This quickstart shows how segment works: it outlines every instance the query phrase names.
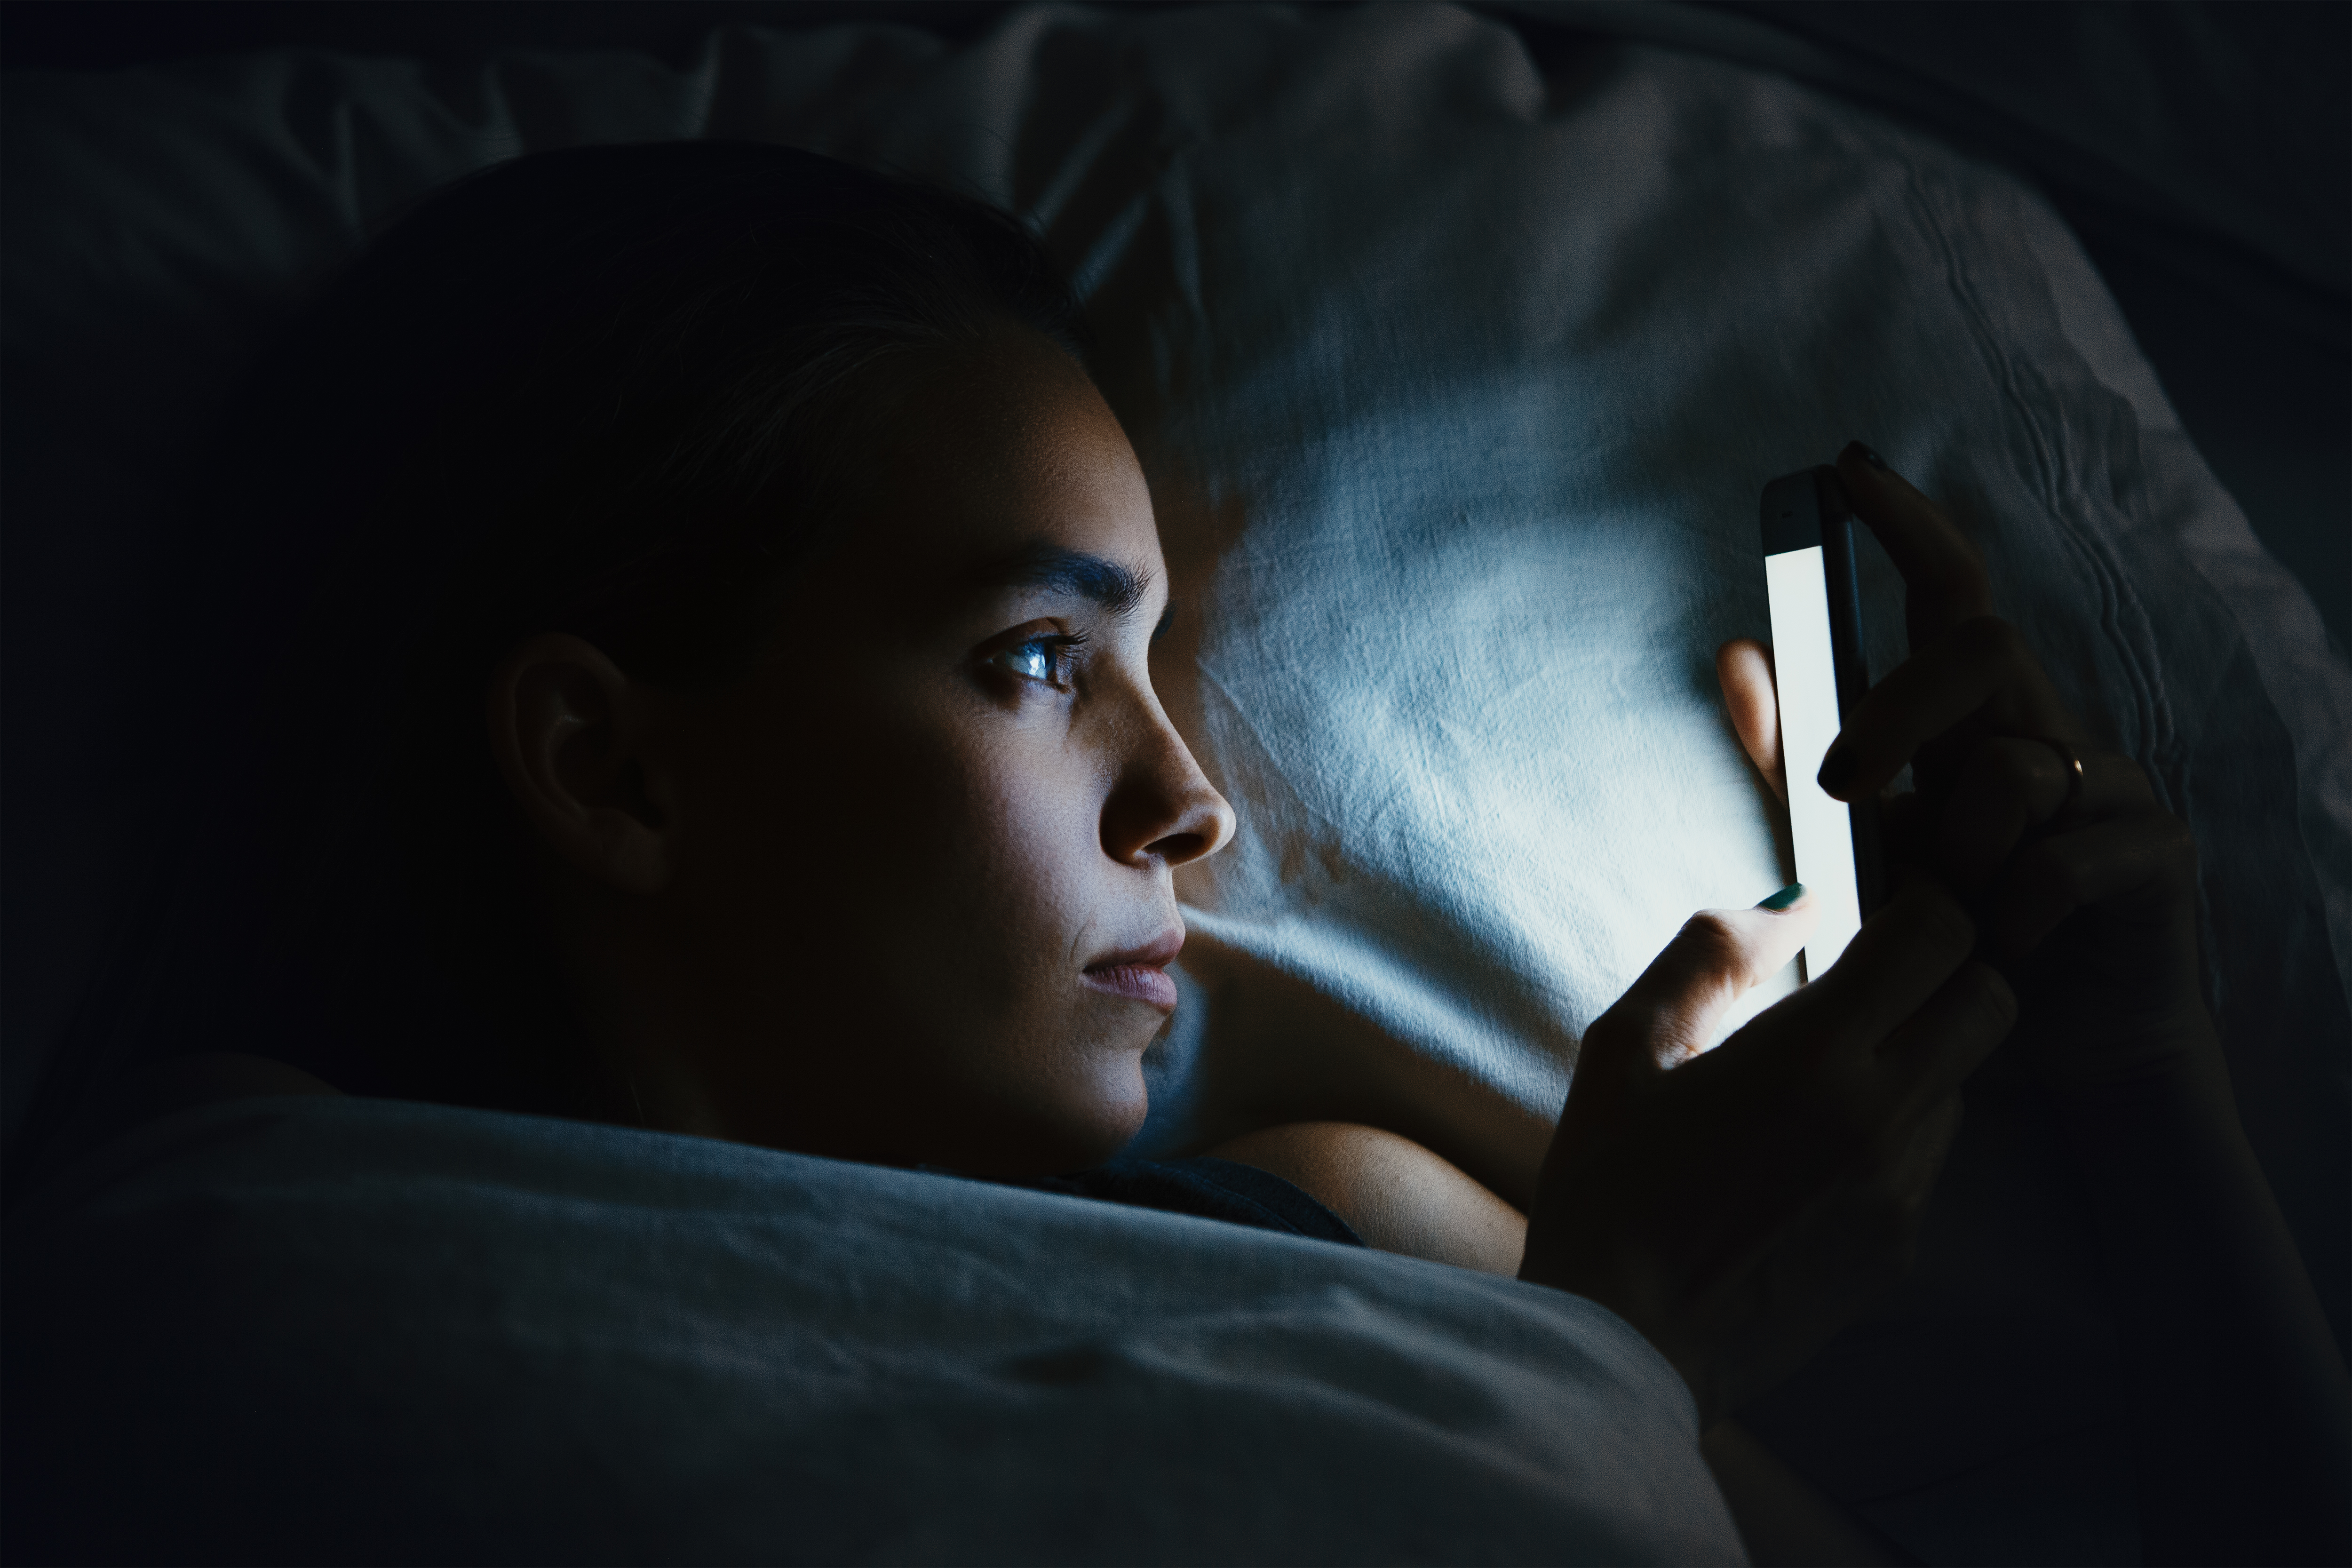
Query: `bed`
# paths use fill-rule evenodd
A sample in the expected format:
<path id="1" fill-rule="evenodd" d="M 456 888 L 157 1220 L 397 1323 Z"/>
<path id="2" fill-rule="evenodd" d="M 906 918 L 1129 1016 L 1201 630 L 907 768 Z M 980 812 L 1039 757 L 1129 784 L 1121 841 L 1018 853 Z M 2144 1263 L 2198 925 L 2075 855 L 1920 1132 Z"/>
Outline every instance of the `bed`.
<path id="1" fill-rule="evenodd" d="M 720 26 L 684 52 L 513 48 L 457 61 L 283 47 L 100 72 L 17 72 L 6 91 L 6 563 L 11 616 L 32 595 L 43 640 L 8 643 L 9 796 L 11 839 L 6 1130 L 135 1050 L 161 1005 L 138 982 L 158 949 L 204 940 L 206 865 L 139 752 L 156 667 L 136 640 L 179 582 L 170 500 L 215 403 L 276 321 L 401 205 L 462 171 L 538 147 L 695 135 L 773 139 L 963 183 L 1034 220 L 1086 297 L 1099 379 L 1150 476 L 1181 615 L 1157 670 L 1171 710 L 1242 820 L 1230 851 L 1184 873 L 1183 1007 L 1150 1058 L 1153 1153 L 1295 1115 L 1352 1116 L 1414 1136 L 1523 1203 L 1586 1026 L 1695 908 L 1751 902 L 1788 879 L 1773 815 L 1712 694 L 1712 648 L 1767 626 L 1753 511 L 1762 481 L 1864 436 L 1958 517 L 2063 690 L 2199 833 L 2210 984 L 2252 1136 L 2333 1311 L 2347 1296 L 2347 979 L 2352 979 L 2352 666 L 2192 442 L 2074 229 L 2028 180 L 1734 47 L 1712 12 L 1596 6 L 1520 20 L 1448 6 L 1100 10 L 1043 5 L 960 27 Z M 1163 1215 L 640 1133 L 382 1101 L 221 1107 L 161 1123 L 24 1195 L 6 1220 L 7 1555 L 230 1557 L 1700 1561 L 1738 1556 L 1669 1368 L 1605 1310 L 1528 1288 Z M 1911 1284 L 1748 1416 L 1780 1454 L 1924 1562 L 2128 1561 L 2137 1553 L 2116 1355 L 2067 1170 L 2030 1106 L 1974 1103 Z M 1898 585 L 1865 550 L 1866 636 L 1874 669 L 1902 657 Z"/>

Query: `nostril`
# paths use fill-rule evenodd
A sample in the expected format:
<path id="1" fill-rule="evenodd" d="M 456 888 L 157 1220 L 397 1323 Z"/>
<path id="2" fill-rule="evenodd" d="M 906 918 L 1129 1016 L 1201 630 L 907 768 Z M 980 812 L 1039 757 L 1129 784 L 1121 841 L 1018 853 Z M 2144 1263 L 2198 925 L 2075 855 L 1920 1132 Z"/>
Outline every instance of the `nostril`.
<path id="1" fill-rule="evenodd" d="M 1146 854 L 1171 865 L 1181 864 L 1201 858 L 1206 851 L 1206 840 L 1198 833 L 1185 832 L 1166 836 L 1146 846 Z"/>
<path id="2" fill-rule="evenodd" d="M 1100 826 L 1102 848 L 1114 859 L 1127 864 L 1152 860 L 1174 868 L 1215 854 L 1233 834 L 1234 816 L 1224 799 L 1211 787 L 1178 736 L 1164 725 L 1158 732 L 1166 744 L 1135 760 L 1136 765 L 1115 784 L 1104 805 Z"/>

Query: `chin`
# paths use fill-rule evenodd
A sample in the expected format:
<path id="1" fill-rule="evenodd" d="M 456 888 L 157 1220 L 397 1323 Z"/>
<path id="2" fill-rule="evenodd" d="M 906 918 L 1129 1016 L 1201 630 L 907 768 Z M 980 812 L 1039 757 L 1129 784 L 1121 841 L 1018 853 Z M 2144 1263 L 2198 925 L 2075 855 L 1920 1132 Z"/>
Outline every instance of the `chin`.
<path id="1" fill-rule="evenodd" d="M 1051 1141 L 1057 1163 L 1049 1173 L 1062 1173 L 1099 1164 L 1118 1153 L 1141 1130 L 1149 1112 L 1148 1092 L 1142 1079 L 1139 1054 L 1124 1074 L 1097 1087 L 1101 1090 L 1083 1106 L 1075 1107 Z"/>
<path id="2" fill-rule="evenodd" d="M 1141 1053 L 1139 1049 L 1082 1086 L 1075 1100 L 1066 1099 L 1032 1127 L 1014 1159 L 1024 1167 L 1017 1174 L 1059 1174 L 1097 1166 L 1118 1153 L 1139 1132 L 1149 1113 L 1149 1099 L 1140 1067 Z"/>
<path id="3" fill-rule="evenodd" d="M 1121 1100 L 1114 1114 L 1105 1119 L 1107 1140 L 1102 1152 L 1090 1163 L 1098 1163 L 1116 1155 L 1140 1132 L 1148 1117 L 1150 1108 L 1148 1095 L 1138 1061 L 1131 1094 Z"/>

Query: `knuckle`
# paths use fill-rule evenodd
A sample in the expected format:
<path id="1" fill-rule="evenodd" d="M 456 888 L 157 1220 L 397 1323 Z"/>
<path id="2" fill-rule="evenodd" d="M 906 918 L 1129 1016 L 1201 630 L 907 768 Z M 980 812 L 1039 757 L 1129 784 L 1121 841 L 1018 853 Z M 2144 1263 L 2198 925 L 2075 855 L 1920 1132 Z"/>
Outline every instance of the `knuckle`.
<path id="1" fill-rule="evenodd" d="M 1577 1045 L 1579 1061 L 1599 1058 L 1612 1050 L 1615 1040 L 1628 1027 L 1623 1003 L 1620 1003 L 1607 1010 L 1587 1026 Z"/>
<path id="2" fill-rule="evenodd" d="M 1979 742 L 1965 771 L 1969 784 L 2014 794 L 2032 785 L 2056 768 L 2056 759 L 2048 748 L 2032 742 L 1998 736 Z"/>
<path id="3" fill-rule="evenodd" d="M 2046 847 L 2038 858 L 2045 884 L 2073 906 L 2084 903 L 2089 893 L 2086 868 L 2080 858 L 2052 846 Z"/>
<path id="4" fill-rule="evenodd" d="M 1649 1031 L 1645 1022 L 1632 1016 L 1622 1004 L 1595 1020 L 1578 1041 L 1570 1063 L 1571 1085 L 1587 1084 L 1589 1092 L 1599 1086 L 1622 1083 Z"/>
<path id="5" fill-rule="evenodd" d="M 2042 784 L 2061 775 L 2065 769 L 2057 753 L 2048 745 L 2037 741 L 2010 739 L 2000 748 L 2005 780 L 2021 792 Z"/>
<path id="6" fill-rule="evenodd" d="M 2037 888 L 2044 894 L 2073 905 L 2084 902 L 2086 892 L 2086 869 L 2073 846 L 2065 838 L 2052 838 L 2038 843 L 2019 856 L 2016 870 L 2018 880 L 2029 887 Z"/>
<path id="7" fill-rule="evenodd" d="M 1988 1028 L 2005 1035 L 2017 1020 L 2019 1005 L 2014 991 L 2006 979 L 1988 963 L 1972 962 L 1963 966 L 1955 981 L 1962 988 L 1969 1009 Z"/>
<path id="8" fill-rule="evenodd" d="M 1736 943 L 1737 937 L 1729 921 L 1720 912 L 1714 910 L 1702 910 L 1688 918 L 1683 928 L 1684 936 L 1696 946 L 1709 950 Z"/>
<path id="9" fill-rule="evenodd" d="M 1679 940 L 1693 959 L 1710 973 L 1733 973 L 1745 968 L 1745 942 L 1729 920 L 1717 911 L 1702 910 L 1685 922 Z"/>
<path id="10" fill-rule="evenodd" d="M 1914 901 L 1915 918 L 1919 923 L 1921 939 L 1937 952 L 1966 952 L 1975 945 L 1975 923 L 1965 908 L 1942 887 L 1930 883 L 1921 883 Z"/>

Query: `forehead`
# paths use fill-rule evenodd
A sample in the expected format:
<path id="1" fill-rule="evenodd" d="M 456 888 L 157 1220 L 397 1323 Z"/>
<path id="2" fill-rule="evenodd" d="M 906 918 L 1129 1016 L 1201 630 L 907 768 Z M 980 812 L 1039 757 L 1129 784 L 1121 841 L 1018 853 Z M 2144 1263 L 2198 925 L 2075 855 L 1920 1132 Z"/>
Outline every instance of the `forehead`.
<path id="1" fill-rule="evenodd" d="M 1066 586 L 1049 566 L 1057 557 L 1093 556 L 1148 584 L 1160 575 L 1160 552 L 1147 486 L 1123 429 L 1082 370 L 1065 353 L 1034 334 L 1008 331 L 929 370 L 891 408 L 876 455 L 855 552 L 887 555 L 894 575 L 916 574 L 947 586 L 1008 575 L 1017 584 Z"/>

